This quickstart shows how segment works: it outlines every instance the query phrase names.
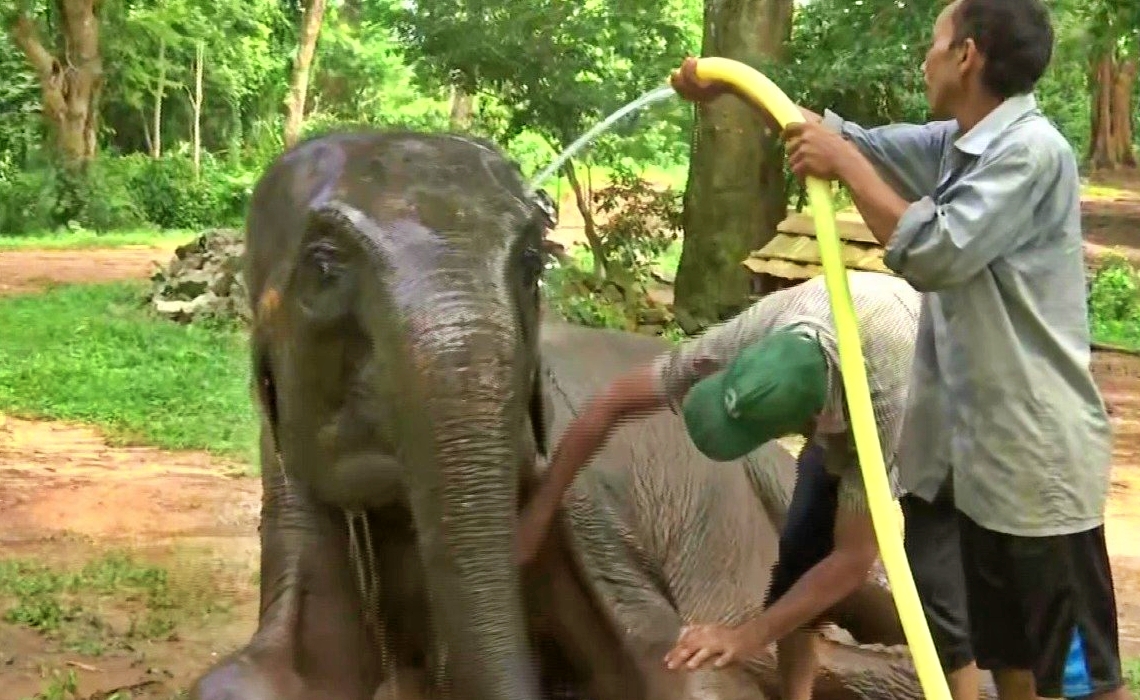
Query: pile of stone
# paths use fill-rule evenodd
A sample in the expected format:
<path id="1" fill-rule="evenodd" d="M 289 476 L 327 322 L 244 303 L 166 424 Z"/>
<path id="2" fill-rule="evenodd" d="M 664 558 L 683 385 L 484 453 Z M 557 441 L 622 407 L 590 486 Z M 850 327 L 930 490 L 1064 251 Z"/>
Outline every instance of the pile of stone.
<path id="1" fill-rule="evenodd" d="M 242 231 L 232 229 L 214 229 L 202 232 L 195 240 L 176 249 L 174 257 L 165 267 L 159 267 L 151 277 L 153 285 L 150 302 L 157 313 L 179 323 L 190 323 L 208 319 L 238 320 L 244 323 L 250 320 L 246 288 L 242 273 L 244 244 Z"/>

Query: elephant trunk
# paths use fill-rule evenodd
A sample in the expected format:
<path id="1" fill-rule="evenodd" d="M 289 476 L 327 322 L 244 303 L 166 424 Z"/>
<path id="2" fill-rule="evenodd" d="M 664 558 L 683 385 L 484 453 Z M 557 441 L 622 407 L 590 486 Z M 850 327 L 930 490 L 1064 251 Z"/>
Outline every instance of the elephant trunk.
<path id="1" fill-rule="evenodd" d="M 475 304 L 451 307 L 414 331 L 409 347 L 414 387 L 402 409 L 404 428 L 400 431 L 412 508 L 420 551 L 427 575 L 435 638 L 455 697 L 473 700 L 537 700 L 538 687 L 528 648 L 518 567 L 514 564 L 512 543 L 516 519 L 520 465 L 533 458 L 533 443 L 529 441 L 526 420 L 530 385 L 523 376 L 528 366 L 523 345 L 509 323 L 495 324 L 484 303 L 479 310 Z"/>

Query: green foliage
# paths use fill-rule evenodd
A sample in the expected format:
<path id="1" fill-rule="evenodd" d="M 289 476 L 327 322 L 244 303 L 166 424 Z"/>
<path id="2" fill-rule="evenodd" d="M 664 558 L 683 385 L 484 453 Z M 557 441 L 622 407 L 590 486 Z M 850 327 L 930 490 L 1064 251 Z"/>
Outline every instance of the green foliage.
<path id="1" fill-rule="evenodd" d="M 1118 255 L 1111 255 L 1102 259 L 1090 282 L 1089 297 L 1089 315 L 1092 334 L 1098 341 L 1140 349 L 1140 276 L 1126 258 Z"/>
<path id="2" fill-rule="evenodd" d="M 650 280 L 652 266 L 679 238 L 682 231 L 682 194 L 669 187 L 657 188 L 628 169 L 618 168 L 613 171 L 613 179 L 608 185 L 594 193 L 594 209 L 603 220 L 598 227 L 598 235 L 607 262 L 631 275 L 636 282 L 643 286 Z"/>
<path id="3" fill-rule="evenodd" d="M 670 313 L 650 299 L 650 291 L 657 283 L 661 259 L 674 256 L 674 249 L 679 247 L 681 195 L 670 188 L 657 188 L 630 172 L 619 169 L 615 173 L 613 182 L 595 193 L 594 198 L 601 219 L 597 232 L 608 264 L 604 280 L 595 276 L 588 248 L 581 246 L 582 255 L 550 265 L 544 280 L 544 292 L 549 306 L 559 315 L 581 325 L 665 333 L 672 332 L 674 326 Z"/>
<path id="4" fill-rule="evenodd" d="M 813 109 L 831 108 L 845 117 L 868 127 L 895 121 L 922 121 L 928 118 L 921 65 L 929 45 L 932 26 L 942 5 L 938 3 L 895 0 L 864 0 L 854 3 L 843 0 L 814 0 L 797 8 L 792 34 L 784 65 L 766 67 L 792 99 Z"/>
<path id="5" fill-rule="evenodd" d="M 457 0 L 426 0 L 396 10 L 394 14 L 402 37 L 426 85 L 457 86 L 470 94 L 490 93 L 506 111 L 505 123 L 496 135 L 507 141 L 529 128 L 559 147 L 567 144 L 600 119 L 653 87 L 658 87 L 683 55 L 694 53 L 699 30 L 680 2 L 660 3 L 652 14 L 636 2 L 606 2 L 566 3 L 559 0 L 515 0 L 494 5 L 473 5 Z"/>
<path id="6" fill-rule="evenodd" d="M 0 411 L 61 420 L 78 420 L 101 427 L 114 442 L 142 441 L 169 449 L 204 449 L 229 457 L 252 459 L 255 453 L 255 415 L 249 393 L 245 337 L 238 331 L 195 325 L 183 326 L 158 319 L 138 301 L 145 295 L 145 283 L 61 287 L 43 293 L 0 298 Z"/>
<path id="7" fill-rule="evenodd" d="M 203 163 L 201 177 L 195 181 L 192 163 L 185 156 L 166 156 L 160 159 L 151 159 L 141 156 L 119 159 L 129 171 L 129 175 L 138 204 L 145 213 L 147 221 L 161 228 L 185 229 L 204 228 L 214 225 L 231 225 L 241 221 L 256 176 L 254 172 L 226 172 L 210 159 Z"/>
<path id="8" fill-rule="evenodd" d="M 100 230 L 139 225 L 217 226 L 235 221 L 252 178 L 281 150 L 282 110 L 299 33 L 300 3 L 271 0 L 167 0 L 109 0 L 101 4 L 101 37 L 106 75 L 100 106 L 102 158 L 86 179 L 59 173 L 45 155 L 38 80 L 7 31 L 0 39 L 0 235 L 60 227 Z M 511 0 L 493 5 L 444 0 L 405 3 L 400 0 L 332 0 L 327 9 L 309 86 L 306 131 L 310 133 L 356 124 L 448 129 L 453 87 L 472 95 L 474 111 L 467 129 L 502 143 L 528 174 L 546 165 L 559 148 L 615 109 L 661 82 L 683 55 L 696 53 L 701 36 L 701 4 L 672 0 L 649 7 L 635 1 L 568 3 L 551 0 Z M 907 0 L 815 0 L 798 5 L 784 63 L 760 66 L 795 99 L 817 109 L 829 107 L 867 125 L 927 118 L 920 66 L 940 4 Z M 1038 91 L 1041 104 L 1081 154 L 1086 150 L 1089 130 L 1088 47 L 1113 44 L 1122 57 L 1135 50 L 1140 23 L 1135 4 L 1124 0 L 1050 0 L 1059 34 L 1054 60 Z M 694 110 L 674 99 L 627 118 L 592 144 L 579 161 L 606 168 L 684 168 Z M 193 51 L 200 40 L 206 49 L 202 111 L 203 175 L 200 182 L 188 177 Z M 43 2 L 24 3 L 39 22 L 45 47 L 54 51 L 63 43 L 53 5 Z M 144 170 L 142 163 L 155 141 L 155 109 L 159 106 L 163 163 Z"/>
<path id="9" fill-rule="evenodd" d="M 184 155 L 168 155 L 156 160 L 138 153 L 122 157 L 102 157 L 92 162 L 84 172 L 78 174 L 49 164 L 39 168 L 0 174 L 0 234 L 16 235 L 61 228 L 105 231 L 137 228 L 146 225 L 167 229 L 200 229 L 215 225 L 233 225 L 241 222 L 257 173 L 250 170 L 226 170 L 210 156 L 204 158 L 200 179 L 194 179 L 192 162 Z"/>
<path id="10" fill-rule="evenodd" d="M 1140 693 L 1140 659 L 1134 658 L 1129 659 L 1125 659 L 1123 663 L 1123 674 L 1126 683 L 1133 695 Z"/>

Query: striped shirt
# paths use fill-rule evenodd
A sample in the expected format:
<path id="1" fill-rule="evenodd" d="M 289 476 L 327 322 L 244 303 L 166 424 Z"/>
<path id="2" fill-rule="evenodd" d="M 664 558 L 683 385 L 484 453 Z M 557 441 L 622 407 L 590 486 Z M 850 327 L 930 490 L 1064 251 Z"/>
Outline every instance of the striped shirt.
<path id="1" fill-rule="evenodd" d="M 814 425 L 814 435 L 804 435 L 825 447 L 827 471 L 839 479 L 839 500 L 841 507 L 863 511 L 867 509 L 866 494 L 854 444 L 848 425 L 834 323 L 824 277 L 818 276 L 795 286 L 769 294 L 734 318 L 684 342 L 659 357 L 654 365 L 660 391 L 666 396 L 675 413 L 690 388 L 703 377 L 730 364 L 741 350 L 776 330 L 796 326 L 816 335 L 828 363 L 828 390 L 824 408 Z M 848 273 L 849 286 L 859 326 L 877 428 L 893 496 L 901 495 L 896 464 L 899 434 L 904 414 L 920 304 L 920 294 L 902 279 L 880 273 L 853 271 Z"/>

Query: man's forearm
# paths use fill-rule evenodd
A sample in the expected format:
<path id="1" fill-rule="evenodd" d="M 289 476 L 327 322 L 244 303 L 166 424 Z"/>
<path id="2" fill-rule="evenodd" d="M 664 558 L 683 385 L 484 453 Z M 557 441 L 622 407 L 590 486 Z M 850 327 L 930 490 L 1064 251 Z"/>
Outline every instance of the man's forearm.
<path id="1" fill-rule="evenodd" d="M 539 494 L 550 504 L 557 503 L 574 480 L 579 470 L 593 459 L 595 454 L 604 447 L 613 431 L 621 422 L 646 416 L 662 409 L 666 404 L 665 397 L 657 393 L 652 366 L 644 366 L 616 379 L 605 391 L 590 400 L 580 416 L 570 423 L 551 460 L 551 468 Z"/>
<path id="2" fill-rule="evenodd" d="M 774 641 L 785 637 L 796 629 L 812 621 L 856 590 L 865 579 L 870 567 L 861 557 L 848 552 L 834 551 L 803 575 L 788 591 L 751 623 L 761 625 L 768 640 Z"/>
<path id="3" fill-rule="evenodd" d="M 840 178 L 847 186 L 851 192 L 854 203 L 865 223 L 876 239 L 885 247 L 890 241 L 898 225 L 899 220 L 909 207 L 909 203 L 895 192 L 880 176 L 869 160 L 852 147 L 853 152 L 843 169 L 839 172 Z"/>

